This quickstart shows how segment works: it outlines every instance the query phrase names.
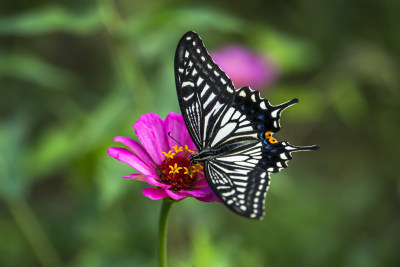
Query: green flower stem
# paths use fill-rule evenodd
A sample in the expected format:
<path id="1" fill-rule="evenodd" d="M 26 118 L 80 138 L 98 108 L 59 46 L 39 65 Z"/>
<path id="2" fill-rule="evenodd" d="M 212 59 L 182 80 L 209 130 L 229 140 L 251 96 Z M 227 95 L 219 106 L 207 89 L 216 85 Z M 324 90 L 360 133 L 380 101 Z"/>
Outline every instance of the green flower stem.
<path id="1" fill-rule="evenodd" d="M 167 220 L 169 211 L 173 203 L 173 201 L 165 198 L 162 203 L 160 214 L 159 227 L 159 266 L 162 267 L 166 267 L 167 265 Z"/>

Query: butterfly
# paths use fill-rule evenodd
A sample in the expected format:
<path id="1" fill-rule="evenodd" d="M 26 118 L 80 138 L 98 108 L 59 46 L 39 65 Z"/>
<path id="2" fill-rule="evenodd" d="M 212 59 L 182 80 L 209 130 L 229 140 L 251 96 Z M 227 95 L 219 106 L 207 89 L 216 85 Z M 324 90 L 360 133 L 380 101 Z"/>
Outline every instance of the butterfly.
<path id="1" fill-rule="evenodd" d="M 270 173 L 275 173 L 287 167 L 287 162 L 292 159 L 291 152 L 313 150 L 318 150 L 319 146 L 309 146 L 303 147 L 293 146 L 287 142 L 278 142 L 271 136 L 280 130 L 280 114 L 286 108 L 299 101 L 295 99 L 274 107 L 266 100 L 260 97 L 260 93 L 248 87 L 236 89 L 230 79 L 211 58 L 198 34 L 191 31 L 185 34 L 178 43 L 174 61 L 175 69 L 175 79 L 179 104 L 186 126 L 198 152 L 190 157 L 191 163 L 202 163 L 204 167 L 204 173 L 208 184 L 220 201 L 237 214 L 251 219 L 261 219 L 265 216 L 264 205 L 266 195 L 270 182 Z"/>

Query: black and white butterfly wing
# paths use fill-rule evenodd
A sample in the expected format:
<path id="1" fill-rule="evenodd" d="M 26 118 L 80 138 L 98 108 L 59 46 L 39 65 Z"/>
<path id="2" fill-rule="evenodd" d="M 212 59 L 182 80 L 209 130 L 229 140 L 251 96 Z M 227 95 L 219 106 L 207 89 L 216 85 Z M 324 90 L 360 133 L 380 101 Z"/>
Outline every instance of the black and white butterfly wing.
<path id="1" fill-rule="evenodd" d="M 226 111 L 233 101 L 235 96 L 235 90 L 231 81 L 221 69 L 214 62 L 208 53 L 199 36 L 193 32 L 187 32 L 181 39 L 178 45 L 175 56 L 175 78 L 179 103 L 185 123 L 194 142 L 197 148 L 201 150 L 209 144 L 206 143 L 216 130 L 216 122 Z"/>
<path id="2" fill-rule="evenodd" d="M 211 188 L 215 188 L 214 191 L 218 198 L 236 213 L 249 218 L 258 219 L 264 217 L 264 203 L 270 180 L 268 171 L 257 166 L 258 159 L 253 160 L 260 154 L 258 147 L 251 147 L 239 155 L 228 155 L 206 162 L 204 168 L 205 173 L 211 182 Z"/>
<path id="3" fill-rule="evenodd" d="M 261 219 L 264 215 L 264 200 L 269 184 L 269 173 L 277 172 L 287 166 L 287 161 L 291 159 L 290 152 L 315 149 L 315 147 L 295 147 L 285 142 L 271 143 L 269 138 L 265 137 L 266 132 L 277 132 L 280 128 L 279 120 L 280 114 L 285 108 L 298 102 L 296 99 L 274 107 L 266 100 L 260 97 L 259 92 L 246 87 L 236 90 L 231 81 L 226 75 L 212 60 L 198 35 L 193 32 L 187 32 L 179 42 L 175 58 L 175 74 L 178 97 L 181 110 L 185 123 L 194 142 L 199 151 L 198 155 L 212 151 L 214 155 L 203 160 L 205 175 L 210 187 L 220 200 L 233 211 L 248 218 Z"/>
<path id="4" fill-rule="evenodd" d="M 215 149 L 231 147 L 228 153 L 222 153 L 217 157 L 205 163 L 205 169 L 206 177 L 211 181 L 210 186 L 219 198 L 231 209 L 237 213 L 248 218 L 261 219 L 264 215 L 264 202 L 270 181 L 269 174 L 277 172 L 286 167 L 288 161 L 292 159 L 291 152 L 314 149 L 314 147 L 295 147 L 286 142 L 271 143 L 265 135 L 267 131 L 276 132 L 281 128 L 279 122 L 281 111 L 299 101 L 295 99 L 277 106 L 273 106 L 266 100 L 261 98 L 258 91 L 254 91 L 248 87 L 243 87 L 237 91 L 235 98 L 231 106 L 219 121 L 217 134 L 212 140 L 211 144 Z"/>
<path id="5" fill-rule="evenodd" d="M 287 161 L 292 160 L 291 152 L 296 151 L 315 149 L 314 147 L 295 147 L 286 142 L 280 142 L 273 145 L 269 148 L 263 145 L 258 145 L 245 150 L 239 155 L 229 155 L 216 158 L 205 163 L 204 169 L 207 178 L 211 181 L 210 186 L 220 200 L 228 206 L 233 211 L 242 216 L 254 219 L 262 219 L 265 214 L 264 205 L 265 199 L 270 183 L 270 173 L 278 172 L 287 166 Z"/>

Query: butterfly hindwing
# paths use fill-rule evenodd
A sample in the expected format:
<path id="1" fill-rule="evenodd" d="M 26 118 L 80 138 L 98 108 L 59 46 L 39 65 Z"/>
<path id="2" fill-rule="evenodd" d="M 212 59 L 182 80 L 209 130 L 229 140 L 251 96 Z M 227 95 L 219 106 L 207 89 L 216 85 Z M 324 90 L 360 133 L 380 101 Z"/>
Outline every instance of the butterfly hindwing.
<path id="1" fill-rule="evenodd" d="M 259 143 L 243 150 L 240 154 L 223 156 L 211 160 L 205 164 L 205 171 L 206 177 L 210 180 L 210 186 L 222 202 L 235 212 L 243 216 L 255 219 L 261 219 L 264 215 L 264 201 L 269 184 L 269 173 L 264 169 L 260 168 L 260 159 L 262 155 L 262 145 Z"/>

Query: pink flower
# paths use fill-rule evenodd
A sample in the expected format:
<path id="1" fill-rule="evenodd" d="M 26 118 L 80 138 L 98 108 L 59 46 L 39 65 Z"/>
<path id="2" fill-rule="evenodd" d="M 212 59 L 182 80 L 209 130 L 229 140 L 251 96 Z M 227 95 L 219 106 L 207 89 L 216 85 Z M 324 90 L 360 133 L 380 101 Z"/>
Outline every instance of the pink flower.
<path id="1" fill-rule="evenodd" d="M 278 71 L 276 67 L 273 63 L 264 58 L 260 55 L 256 54 L 245 47 L 237 45 L 231 45 L 210 53 L 213 59 L 220 67 L 232 80 L 236 88 L 239 88 L 245 86 L 249 86 L 253 89 L 260 89 L 265 86 L 269 85 L 275 81 L 278 75 Z"/>
<path id="2" fill-rule="evenodd" d="M 108 151 L 109 155 L 132 166 L 139 174 L 132 174 L 122 177 L 144 181 L 155 187 L 143 189 L 142 193 L 146 196 L 155 200 L 170 197 L 176 200 L 191 196 L 201 201 L 209 202 L 218 200 L 208 185 L 200 164 L 192 164 L 189 160 L 189 156 L 194 153 L 195 147 L 186 128 L 182 116 L 171 112 L 164 121 L 157 114 L 149 113 L 142 116 L 133 126 L 140 143 L 127 137 L 118 136 L 114 138 L 114 142 L 119 142 L 123 144 L 128 148 L 111 147 Z M 181 144 L 186 147 L 180 147 L 173 139 L 168 136 L 168 132 Z"/>

